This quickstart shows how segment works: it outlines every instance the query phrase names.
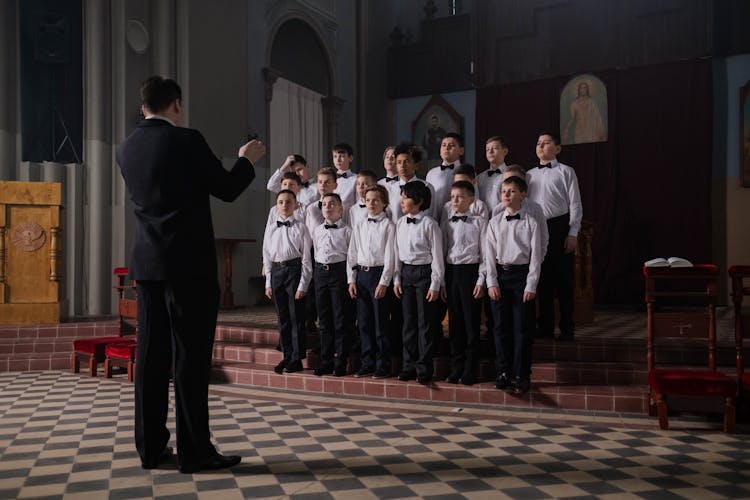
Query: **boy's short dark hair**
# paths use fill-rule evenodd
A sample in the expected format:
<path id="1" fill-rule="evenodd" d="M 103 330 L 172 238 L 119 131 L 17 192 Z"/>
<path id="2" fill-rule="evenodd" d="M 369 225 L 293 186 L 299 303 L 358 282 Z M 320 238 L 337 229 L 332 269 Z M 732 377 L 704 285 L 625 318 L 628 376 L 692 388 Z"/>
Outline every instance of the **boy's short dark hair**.
<path id="1" fill-rule="evenodd" d="M 451 138 L 455 139 L 459 146 L 460 147 L 464 147 L 464 142 L 462 137 L 459 133 L 451 132 L 444 135 L 443 139 L 450 138 Z"/>
<path id="2" fill-rule="evenodd" d="M 395 147 L 394 155 L 397 157 L 400 155 L 405 154 L 411 156 L 411 157 L 415 164 L 421 162 L 422 158 L 422 153 L 420 149 L 412 144 L 406 143 L 402 143 Z"/>
<path id="3" fill-rule="evenodd" d="M 512 176 L 505 179 L 501 184 L 506 185 L 515 184 L 521 192 L 527 192 L 528 186 L 525 180 L 520 177 L 516 176 Z"/>
<path id="4" fill-rule="evenodd" d="M 381 199 L 384 204 L 384 207 L 388 207 L 389 203 L 389 196 L 388 191 L 383 185 L 377 184 L 374 186 L 372 186 L 366 189 L 365 195 L 370 192 L 376 192 L 380 194 Z"/>
<path id="5" fill-rule="evenodd" d="M 517 164 L 513 163 L 515 164 L 508 165 L 505 170 L 504 173 L 509 171 L 512 172 L 516 171 L 523 174 L 523 178 L 519 175 L 516 177 L 520 177 L 525 179 L 526 171 L 521 165 Z"/>
<path id="6" fill-rule="evenodd" d="M 475 189 L 473 184 L 468 181 L 463 180 L 454 182 L 451 186 L 451 189 L 463 189 L 467 191 L 471 196 L 475 196 Z"/>
<path id="7" fill-rule="evenodd" d="M 333 167 L 325 167 L 321 169 L 316 173 L 316 177 L 318 177 L 322 175 L 331 177 L 335 180 L 337 178 L 336 171 Z"/>
<path id="8" fill-rule="evenodd" d="M 550 131 L 543 131 L 538 134 L 538 138 L 545 135 L 550 136 L 553 141 L 554 145 L 560 145 L 561 143 L 560 137 L 557 133 Z"/>
<path id="9" fill-rule="evenodd" d="M 457 167 L 454 171 L 454 176 L 458 174 L 465 175 L 472 179 L 476 179 L 476 171 L 473 165 L 469 164 L 462 164 Z"/>
<path id="10" fill-rule="evenodd" d="M 293 156 L 294 158 L 294 162 L 292 163 L 292 167 L 293 166 L 298 163 L 302 164 L 306 166 L 307 165 L 307 161 L 306 160 L 303 156 L 298 154 L 294 154 Z"/>
<path id="11" fill-rule="evenodd" d="M 286 189 L 282 189 L 284 190 L 280 190 L 276 195 L 276 200 L 283 194 L 290 194 L 294 199 L 296 202 L 296 195 L 293 191 Z"/>
<path id="12" fill-rule="evenodd" d="M 167 109 L 174 101 L 182 99 L 181 88 L 173 79 L 168 79 L 161 76 L 151 76 L 141 83 L 140 91 L 141 103 L 146 108 L 152 113 L 159 113 Z"/>
<path id="13" fill-rule="evenodd" d="M 486 144 L 488 144 L 491 142 L 498 142 L 500 143 L 502 147 L 507 148 L 507 143 L 505 139 L 501 136 L 495 136 L 490 137 L 486 140 Z"/>
<path id="14" fill-rule="evenodd" d="M 431 193 L 427 185 L 420 181 L 415 181 L 404 184 L 401 188 L 401 193 L 408 198 L 413 200 L 417 204 L 421 203 L 420 210 L 423 211 L 430 208 L 431 200 Z"/>
<path id="15" fill-rule="evenodd" d="M 353 156 L 353 150 L 352 146 L 347 143 L 339 143 L 335 145 L 334 145 L 332 149 L 332 152 L 343 152 L 347 154 L 349 156 Z"/>
<path id="16" fill-rule="evenodd" d="M 374 181 L 376 184 L 378 180 L 378 179 L 377 175 L 373 172 L 370 170 L 364 169 L 366 170 L 362 170 L 357 173 L 357 177 L 367 177 Z"/>
<path id="17" fill-rule="evenodd" d="M 296 181 L 300 186 L 302 183 L 302 181 L 299 175 L 294 172 L 289 171 L 282 173 L 281 179 L 282 181 L 286 179 L 290 179 Z"/>
<path id="18" fill-rule="evenodd" d="M 339 194 L 334 192 L 330 192 L 332 193 L 328 193 L 322 196 L 321 200 L 322 200 L 328 197 L 332 197 L 336 199 L 338 202 L 338 203 L 342 205 L 343 203 L 341 198 Z"/>

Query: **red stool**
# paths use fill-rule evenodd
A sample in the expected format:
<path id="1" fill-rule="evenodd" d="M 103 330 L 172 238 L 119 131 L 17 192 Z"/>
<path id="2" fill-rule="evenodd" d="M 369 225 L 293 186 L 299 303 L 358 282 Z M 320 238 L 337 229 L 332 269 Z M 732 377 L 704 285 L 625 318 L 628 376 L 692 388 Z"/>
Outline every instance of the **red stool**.
<path id="1" fill-rule="evenodd" d="M 127 369 L 127 380 L 132 383 L 134 379 L 135 361 L 137 346 L 137 341 L 131 341 L 127 342 L 110 344 L 106 346 L 105 351 L 104 371 L 106 378 L 112 378 L 112 367 L 123 367 Z"/>
<path id="2" fill-rule="evenodd" d="M 732 298 L 734 306 L 735 335 L 736 357 L 737 378 L 740 385 L 740 395 L 744 397 L 744 392 L 745 388 L 750 388 L 750 373 L 744 373 L 743 349 L 744 339 L 744 322 L 742 314 L 742 303 L 745 296 L 750 296 L 750 286 L 745 286 L 744 279 L 750 278 L 750 266 L 740 266 L 731 266 L 728 272 L 732 283 Z"/>
<path id="3" fill-rule="evenodd" d="M 71 356 L 71 369 L 74 374 L 80 372 L 80 361 L 88 361 L 88 374 L 92 377 L 96 376 L 98 364 L 105 361 L 105 350 L 108 345 L 126 342 L 132 342 L 132 339 L 125 337 L 103 337 L 97 338 L 78 339 L 73 342 L 73 352 Z"/>
<path id="4" fill-rule="evenodd" d="M 724 401 L 724 432 L 734 432 L 736 416 L 735 403 L 738 383 L 731 377 L 716 370 L 715 352 L 716 348 L 715 304 L 718 297 L 718 284 L 719 268 L 714 265 L 697 265 L 689 268 L 643 268 L 646 284 L 645 296 L 647 308 L 647 360 L 651 401 L 656 408 L 661 429 L 668 429 L 667 395 L 704 397 L 709 396 L 721 397 Z M 687 339 L 707 339 L 708 369 L 686 368 L 673 366 L 656 368 L 656 338 L 664 339 L 668 338 L 677 339 L 684 344 Z M 691 312 L 655 312 L 654 306 L 659 298 L 699 299 L 703 306 L 692 308 Z"/>

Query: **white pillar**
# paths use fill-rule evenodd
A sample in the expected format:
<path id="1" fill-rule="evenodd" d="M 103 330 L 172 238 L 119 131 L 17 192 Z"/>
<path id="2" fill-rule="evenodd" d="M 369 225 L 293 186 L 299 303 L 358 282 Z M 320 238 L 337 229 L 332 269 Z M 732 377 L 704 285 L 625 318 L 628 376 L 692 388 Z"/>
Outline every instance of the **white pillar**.
<path id="1" fill-rule="evenodd" d="M 110 55 L 110 0 L 84 0 L 85 85 L 84 160 L 87 172 L 88 224 L 87 230 L 88 240 L 87 250 L 88 274 L 88 309 L 86 313 L 90 315 L 101 315 L 110 313 L 111 275 L 111 206 L 112 172 L 114 165 L 111 131 L 111 78 Z"/>

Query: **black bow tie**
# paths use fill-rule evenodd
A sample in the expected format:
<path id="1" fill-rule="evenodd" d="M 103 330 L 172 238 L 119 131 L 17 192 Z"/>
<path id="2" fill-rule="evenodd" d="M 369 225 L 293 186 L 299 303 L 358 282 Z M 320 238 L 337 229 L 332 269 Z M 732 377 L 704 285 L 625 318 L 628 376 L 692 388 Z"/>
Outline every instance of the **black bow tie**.
<path id="1" fill-rule="evenodd" d="M 308 181 L 302 183 L 302 187 L 307 188 L 310 186 L 310 182 Z"/>
<path id="2" fill-rule="evenodd" d="M 281 226 L 291 227 L 291 221 L 287 220 L 288 221 L 277 221 L 277 227 L 283 227 Z"/>
<path id="3" fill-rule="evenodd" d="M 454 216 L 450 218 L 451 222 L 456 222 L 460 220 L 461 221 L 466 222 L 468 216 L 464 215 L 464 216 Z"/>
<path id="4" fill-rule="evenodd" d="M 368 222 L 372 222 L 374 223 L 378 222 L 378 219 L 374 218 L 368 218 L 367 220 Z"/>
<path id="5" fill-rule="evenodd" d="M 487 176 L 490 177 L 491 177 L 496 174 L 500 174 L 502 173 L 500 169 L 492 170 L 494 169 L 488 169 L 487 172 Z"/>
<path id="6" fill-rule="evenodd" d="M 520 213 L 516 213 L 515 215 L 506 215 L 506 218 L 505 216 L 506 221 L 516 220 L 520 220 Z"/>
<path id="7" fill-rule="evenodd" d="M 553 163 L 551 162 L 547 164 L 541 164 L 537 166 L 540 168 L 553 168 Z"/>
<path id="8" fill-rule="evenodd" d="M 324 224 L 324 228 L 327 229 L 336 229 L 338 228 L 337 224 Z"/>
<path id="9" fill-rule="evenodd" d="M 406 220 L 407 224 L 411 223 L 416 224 L 417 222 L 417 218 L 406 217 L 408 218 Z"/>
<path id="10" fill-rule="evenodd" d="M 319 209 L 322 209 L 322 199 L 320 202 L 319 200 L 317 204 Z"/>
<path id="11" fill-rule="evenodd" d="M 364 204 L 359 204 L 358 206 L 361 208 L 365 208 L 367 206 Z"/>
<path id="12" fill-rule="evenodd" d="M 344 179 L 348 178 L 348 173 L 344 172 L 346 173 L 338 173 L 336 174 L 337 178 L 344 178 Z"/>
<path id="13" fill-rule="evenodd" d="M 385 177 L 386 183 L 390 182 L 394 182 L 399 180 L 399 178 L 398 176 L 390 177 L 387 176 Z"/>
<path id="14" fill-rule="evenodd" d="M 452 164 L 448 165 L 440 165 L 441 171 L 444 171 L 446 169 L 451 169 L 451 171 L 454 167 L 454 165 Z"/>

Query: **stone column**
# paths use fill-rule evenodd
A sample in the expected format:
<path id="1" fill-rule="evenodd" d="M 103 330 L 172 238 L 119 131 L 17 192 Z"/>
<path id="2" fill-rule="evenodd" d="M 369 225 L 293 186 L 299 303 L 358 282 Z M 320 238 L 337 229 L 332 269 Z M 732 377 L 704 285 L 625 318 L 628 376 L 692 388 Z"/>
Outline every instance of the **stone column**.
<path id="1" fill-rule="evenodd" d="M 152 16 L 153 22 L 151 28 L 151 32 L 153 39 L 152 49 L 153 61 L 153 73 L 174 79 L 178 78 L 175 72 L 176 66 L 175 56 L 176 24 L 175 0 L 159 0 L 152 3 Z"/>
<path id="2" fill-rule="evenodd" d="M 111 200 L 113 160 L 111 121 L 111 96 L 110 37 L 110 0 L 84 0 L 85 99 L 84 160 L 87 171 L 88 222 L 87 232 L 88 238 L 87 250 L 88 274 L 88 309 L 86 313 L 90 315 L 101 315 L 110 313 L 111 235 Z"/>
<path id="3" fill-rule="evenodd" d="M 17 105 L 19 98 L 17 91 L 19 75 L 18 70 L 18 47 L 17 43 L 18 23 L 17 0 L 0 0 L 0 180 L 15 180 L 17 168 L 17 156 L 16 152 L 18 117 Z"/>

